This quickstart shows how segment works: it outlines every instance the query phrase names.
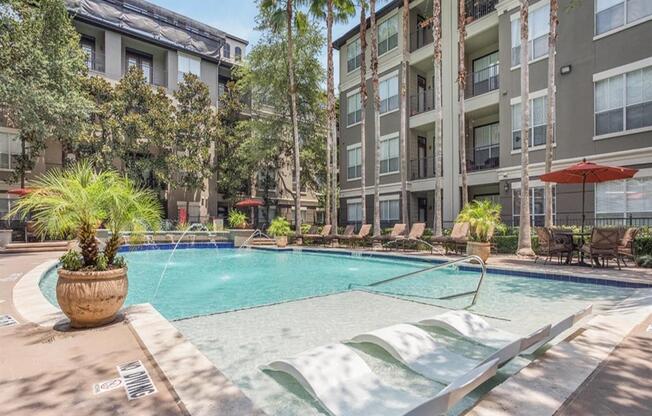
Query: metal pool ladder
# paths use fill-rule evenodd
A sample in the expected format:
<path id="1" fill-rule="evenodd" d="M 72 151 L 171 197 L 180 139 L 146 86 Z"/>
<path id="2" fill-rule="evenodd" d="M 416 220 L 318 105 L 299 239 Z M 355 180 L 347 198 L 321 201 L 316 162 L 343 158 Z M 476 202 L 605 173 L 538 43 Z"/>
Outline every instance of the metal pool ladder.
<path id="1" fill-rule="evenodd" d="M 475 290 L 443 297 L 437 298 L 439 300 L 448 300 L 473 294 L 474 295 L 472 301 L 471 306 L 476 305 L 477 298 L 486 273 L 486 266 L 483 260 L 479 257 L 475 255 L 471 255 L 458 259 L 416 271 L 397 276 L 372 283 L 364 286 L 371 287 L 378 286 L 387 283 L 422 273 L 447 267 L 456 264 L 469 262 L 473 260 L 479 263 L 481 267 L 481 275 L 477 286 Z M 354 284 L 349 284 L 349 288 L 350 290 Z"/>
<path id="2" fill-rule="evenodd" d="M 239 248 L 243 248 L 246 247 L 251 240 L 257 237 L 262 237 L 270 240 L 274 240 L 272 238 L 258 229 L 257 229 L 252 232 L 252 233 L 240 246 Z"/>

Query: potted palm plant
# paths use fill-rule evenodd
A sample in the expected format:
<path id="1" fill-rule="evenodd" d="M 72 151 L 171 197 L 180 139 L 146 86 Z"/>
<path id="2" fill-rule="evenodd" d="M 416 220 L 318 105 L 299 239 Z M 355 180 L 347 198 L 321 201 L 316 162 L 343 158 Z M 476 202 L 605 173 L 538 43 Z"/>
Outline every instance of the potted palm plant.
<path id="1" fill-rule="evenodd" d="M 287 238 L 292 232 L 290 225 L 286 218 L 282 217 L 276 217 L 271 223 L 268 229 L 268 233 L 272 236 L 275 237 L 276 243 L 278 247 L 286 247 L 288 242 Z"/>
<path id="2" fill-rule="evenodd" d="M 237 229 L 245 229 L 247 225 L 247 219 L 246 215 L 242 212 L 236 209 L 229 211 L 228 217 L 229 227 Z"/>
<path id="3" fill-rule="evenodd" d="M 30 213 L 37 235 L 48 234 L 54 236 L 76 235 L 79 251 L 71 250 L 61 257 L 56 289 L 57 301 L 74 328 L 96 327 L 113 321 L 126 298 L 128 286 L 127 269 L 124 259 L 116 255 L 121 242 L 120 231 L 127 230 L 158 229 L 162 212 L 159 201 L 152 192 L 138 188 L 128 179 L 113 171 L 96 172 L 90 164 L 80 163 L 65 171 L 54 170 L 45 174 L 34 182 L 32 191 L 17 202 L 8 215 L 17 215 L 24 218 Z M 97 229 L 103 223 L 111 232 L 102 252 L 96 235 Z"/>
<path id="4" fill-rule="evenodd" d="M 501 212 L 501 205 L 488 200 L 474 200 L 466 205 L 460 212 L 455 222 L 468 222 L 470 227 L 470 237 L 467 243 L 467 255 L 478 255 L 485 263 L 490 255 L 490 243 L 496 228 L 501 226 L 500 214 Z"/>

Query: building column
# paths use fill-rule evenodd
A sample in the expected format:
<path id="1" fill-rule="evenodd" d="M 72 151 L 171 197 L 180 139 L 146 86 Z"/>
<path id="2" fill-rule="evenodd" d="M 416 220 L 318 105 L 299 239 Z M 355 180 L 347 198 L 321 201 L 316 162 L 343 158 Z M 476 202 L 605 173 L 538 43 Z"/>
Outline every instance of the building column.
<path id="1" fill-rule="evenodd" d="M 105 33 L 105 66 L 106 76 L 110 79 L 118 80 L 122 78 L 123 70 L 122 38 L 122 36 L 118 33 L 106 30 Z"/>

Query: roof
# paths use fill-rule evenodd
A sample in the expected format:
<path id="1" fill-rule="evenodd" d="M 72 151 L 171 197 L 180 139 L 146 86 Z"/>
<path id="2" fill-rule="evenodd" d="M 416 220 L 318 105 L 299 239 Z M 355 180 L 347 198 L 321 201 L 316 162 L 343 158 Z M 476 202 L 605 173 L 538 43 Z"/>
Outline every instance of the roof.
<path id="1" fill-rule="evenodd" d="M 338 50 L 351 38 L 359 33 L 360 24 L 358 24 L 337 39 L 333 43 L 333 47 Z M 392 0 L 380 9 L 376 11 L 376 18 L 377 20 L 381 18 L 402 5 L 403 1 L 401 0 Z M 370 16 L 367 19 L 367 28 L 369 28 L 371 23 Z"/>

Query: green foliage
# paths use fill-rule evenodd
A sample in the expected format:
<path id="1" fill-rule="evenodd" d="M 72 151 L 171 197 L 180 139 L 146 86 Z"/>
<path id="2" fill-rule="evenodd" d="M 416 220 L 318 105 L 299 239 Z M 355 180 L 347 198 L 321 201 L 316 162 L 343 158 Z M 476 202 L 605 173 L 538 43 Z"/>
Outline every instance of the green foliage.
<path id="1" fill-rule="evenodd" d="M 646 236 L 644 232 L 640 232 L 634 243 L 634 252 L 638 255 L 643 256 L 645 255 L 652 256 L 652 237 Z M 643 236 L 640 235 L 643 234 Z"/>
<path id="2" fill-rule="evenodd" d="M 114 258 L 113 265 L 116 268 L 126 268 L 127 266 L 126 260 L 122 256 L 118 256 Z"/>
<path id="3" fill-rule="evenodd" d="M 61 265 L 64 270 L 72 271 L 76 271 L 80 270 L 83 266 L 83 259 L 80 253 L 73 250 L 69 250 L 69 251 L 59 258 Z"/>
<path id="4" fill-rule="evenodd" d="M 20 130 L 19 137 L 23 151 L 16 159 L 13 173 L 8 177 L 8 182 L 24 181 L 25 172 L 33 169 L 37 159 L 45 149 L 47 139 L 55 139 L 61 142 L 65 152 L 80 135 L 91 105 L 82 92 L 82 80 L 86 73 L 85 57 L 79 45 L 79 35 L 75 29 L 63 1 L 57 0 L 42 0 L 37 2 L 24 0 L 4 0 L 0 12 L 0 105 L 6 117 L 7 125 Z"/>
<path id="5" fill-rule="evenodd" d="M 467 222 L 470 224 L 472 240 L 482 242 L 489 242 L 490 236 L 488 235 L 491 229 L 494 229 L 501 224 L 500 214 L 502 206 L 489 200 L 474 200 L 467 204 L 460 212 L 455 222 Z"/>
<path id="6" fill-rule="evenodd" d="M 241 228 L 245 226 L 246 224 L 247 217 L 246 216 L 243 212 L 236 210 L 231 210 L 228 215 L 228 222 L 231 228 Z"/>
<path id="7" fill-rule="evenodd" d="M 301 232 L 302 234 L 306 234 L 309 233 L 312 226 L 311 224 L 303 223 L 301 225 Z"/>
<path id="8" fill-rule="evenodd" d="M 636 262 L 639 267 L 648 268 L 652 268 L 652 255 L 648 254 L 640 256 L 636 257 Z"/>
<path id="9" fill-rule="evenodd" d="M 97 260 L 95 270 L 100 271 L 104 271 L 108 270 L 109 264 L 107 257 L 103 254 L 99 254 Z"/>
<path id="10" fill-rule="evenodd" d="M 276 217 L 271 223 L 267 230 L 269 235 L 277 237 L 288 236 L 292 233 L 288 220 L 284 217 Z"/>

